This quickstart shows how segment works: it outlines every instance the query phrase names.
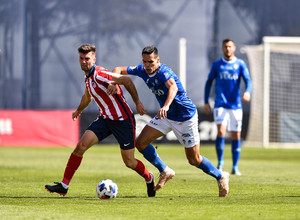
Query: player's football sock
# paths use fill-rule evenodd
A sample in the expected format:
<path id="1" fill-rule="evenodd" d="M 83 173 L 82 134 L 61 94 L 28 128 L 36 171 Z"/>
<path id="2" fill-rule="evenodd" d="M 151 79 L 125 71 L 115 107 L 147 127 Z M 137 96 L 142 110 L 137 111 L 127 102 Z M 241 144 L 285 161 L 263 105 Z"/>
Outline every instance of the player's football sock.
<path id="1" fill-rule="evenodd" d="M 138 174 L 144 178 L 146 182 L 152 181 L 151 180 L 152 177 L 149 172 L 144 165 L 140 160 L 137 160 L 138 163 L 136 168 L 134 169 Z"/>
<path id="2" fill-rule="evenodd" d="M 80 165 L 82 160 L 82 157 L 77 156 L 73 153 L 72 153 L 68 161 L 67 165 L 65 169 L 64 176 L 62 182 L 63 183 L 68 186 L 74 174 Z"/>
<path id="3" fill-rule="evenodd" d="M 232 140 L 232 157 L 233 167 L 237 167 L 238 165 L 239 160 L 241 152 L 241 144 L 240 140 Z"/>
<path id="4" fill-rule="evenodd" d="M 225 141 L 225 137 L 219 137 L 217 136 L 215 143 L 216 149 L 218 160 L 218 164 L 224 165 L 223 154 L 224 156 Z"/>
<path id="5" fill-rule="evenodd" d="M 139 152 L 142 153 L 144 157 L 145 158 L 152 164 L 161 172 L 163 172 L 167 166 L 166 165 L 161 159 L 157 153 L 153 145 L 150 144 L 143 150 Z"/>
<path id="6" fill-rule="evenodd" d="M 222 177 L 222 173 L 206 158 L 203 155 L 202 158 L 202 162 L 198 168 L 202 169 L 205 173 L 212 176 L 218 180 Z"/>

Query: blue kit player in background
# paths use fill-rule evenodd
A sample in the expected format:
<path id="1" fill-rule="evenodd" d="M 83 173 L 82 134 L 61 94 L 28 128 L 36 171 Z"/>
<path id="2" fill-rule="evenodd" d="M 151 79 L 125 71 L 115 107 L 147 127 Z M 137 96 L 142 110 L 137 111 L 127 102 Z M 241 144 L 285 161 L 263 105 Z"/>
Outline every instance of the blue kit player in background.
<path id="1" fill-rule="evenodd" d="M 234 53 L 236 49 L 235 45 L 232 39 L 223 39 L 222 50 L 224 54 L 224 57 L 215 61 L 208 76 L 205 87 L 205 104 L 204 109 L 206 114 L 211 114 L 211 109 L 209 103 L 209 96 L 212 83 L 215 79 L 215 95 L 214 118 L 217 125 L 217 137 L 215 142 L 218 161 L 218 169 L 222 171 L 224 166 L 224 162 L 223 158 L 224 152 L 226 128 L 231 132 L 232 160 L 233 162 L 232 170 L 232 174 L 241 175 L 241 174 L 238 168 L 238 164 L 241 152 L 241 140 L 242 118 L 243 114 L 242 110 L 242 106 L 240 91 L 240 82 L 242 77 L 246 85 L 246 89 L 242 97 L 243 102 L 250 102 L 252 86 L 249 72 L 244 61 L 235 57 Z"/>
<path id="2" fill-rule="evenodd" d="M 163 187 L 166 182 L 175 176 L 175 172 L 164 163 L 158 155 L 155 148 L 150 144 L 155 140 L 173 130 L 180 143 L 184 146 L 187 159 L 190 164 L 202 170 L 206 173 L 212 176 L 217 180 L 219 187 L 219 197 L 225 197 L 229 191 L 229 173 L 219 171 L 206 157 L 199 155 L 199 144 L 198 116 L 196 107 L 186 93 L 180 81 L 173 71 L 166 64 L 161 64 L 157 48 L 153 46 L 146 46 L 142 52 L 142 58 L 143 64 L 138 66 L 117 67 L 111 72 L 127 75 L 135 75 L 142 78 L 152 92 L 156 97 L 160 105 L 157 115 L 146 125 L 137 139 L 136 144 L 137 149 L 142 153 L 144 157 L 158 169 L 160 173 L 160 178 L 154 189 L 156 191 Z"/>

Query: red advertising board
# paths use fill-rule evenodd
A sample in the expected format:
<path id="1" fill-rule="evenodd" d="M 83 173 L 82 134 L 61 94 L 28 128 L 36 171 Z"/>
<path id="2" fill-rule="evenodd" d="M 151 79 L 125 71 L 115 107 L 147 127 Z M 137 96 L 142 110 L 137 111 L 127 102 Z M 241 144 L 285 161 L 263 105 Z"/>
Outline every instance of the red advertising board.
<path id="1" fill-rule="evenodd" d="M 75 121 L 72 120 L 72 110 L 43 111 L 23 110 L 0 110 L 0 146 L 37 146 L 41 147 L 64 146 L 74 147 L 77 143 L 79 139 L 79 120 Z"/>

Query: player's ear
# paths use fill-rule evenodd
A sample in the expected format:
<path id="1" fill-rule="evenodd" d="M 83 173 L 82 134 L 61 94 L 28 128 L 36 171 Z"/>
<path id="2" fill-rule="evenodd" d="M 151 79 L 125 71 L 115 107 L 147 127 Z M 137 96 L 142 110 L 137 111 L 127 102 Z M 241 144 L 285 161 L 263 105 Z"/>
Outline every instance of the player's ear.
<path id="1" fill-rule="evenodd" d="M 159 55 L 157 58 L 157 63 L 159 63 L 160 59 Z"/>

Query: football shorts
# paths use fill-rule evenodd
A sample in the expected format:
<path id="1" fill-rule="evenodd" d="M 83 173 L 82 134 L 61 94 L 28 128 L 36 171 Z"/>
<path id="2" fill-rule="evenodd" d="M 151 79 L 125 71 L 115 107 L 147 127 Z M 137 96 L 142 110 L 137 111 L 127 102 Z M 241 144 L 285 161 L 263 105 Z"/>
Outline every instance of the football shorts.
<path id="1" fill-rule="evenodd" d="M 214 119 L 217 125 L 222 124 L 226 126 L 227 126 L 228 131 L 241 131 L 242 127 L 242 120 L 243 114 L 242 109 L 228 109 L 221 107 L 217 107 L 219 108 L 214 108 Z"/>
<path id="2" fill-rule="evenodd" d="M 154 128 L 154 129 L 158 130 L 164 134 L 166 134 L 171 131 L 173 131 L 177 138 L 180 143 L 186 148 L 194 147 L 195 145 L 199 144 L 200 140 L 199 134 L 198 123 L 198 113 L 196 112 L 194 116 L 190 119 L 186 121 L 183 122 L 175 121 L 165 118 L 164 119 L 160 119 L 156 116 L 150 121 L 149 121 L 147 125 Z"/>

